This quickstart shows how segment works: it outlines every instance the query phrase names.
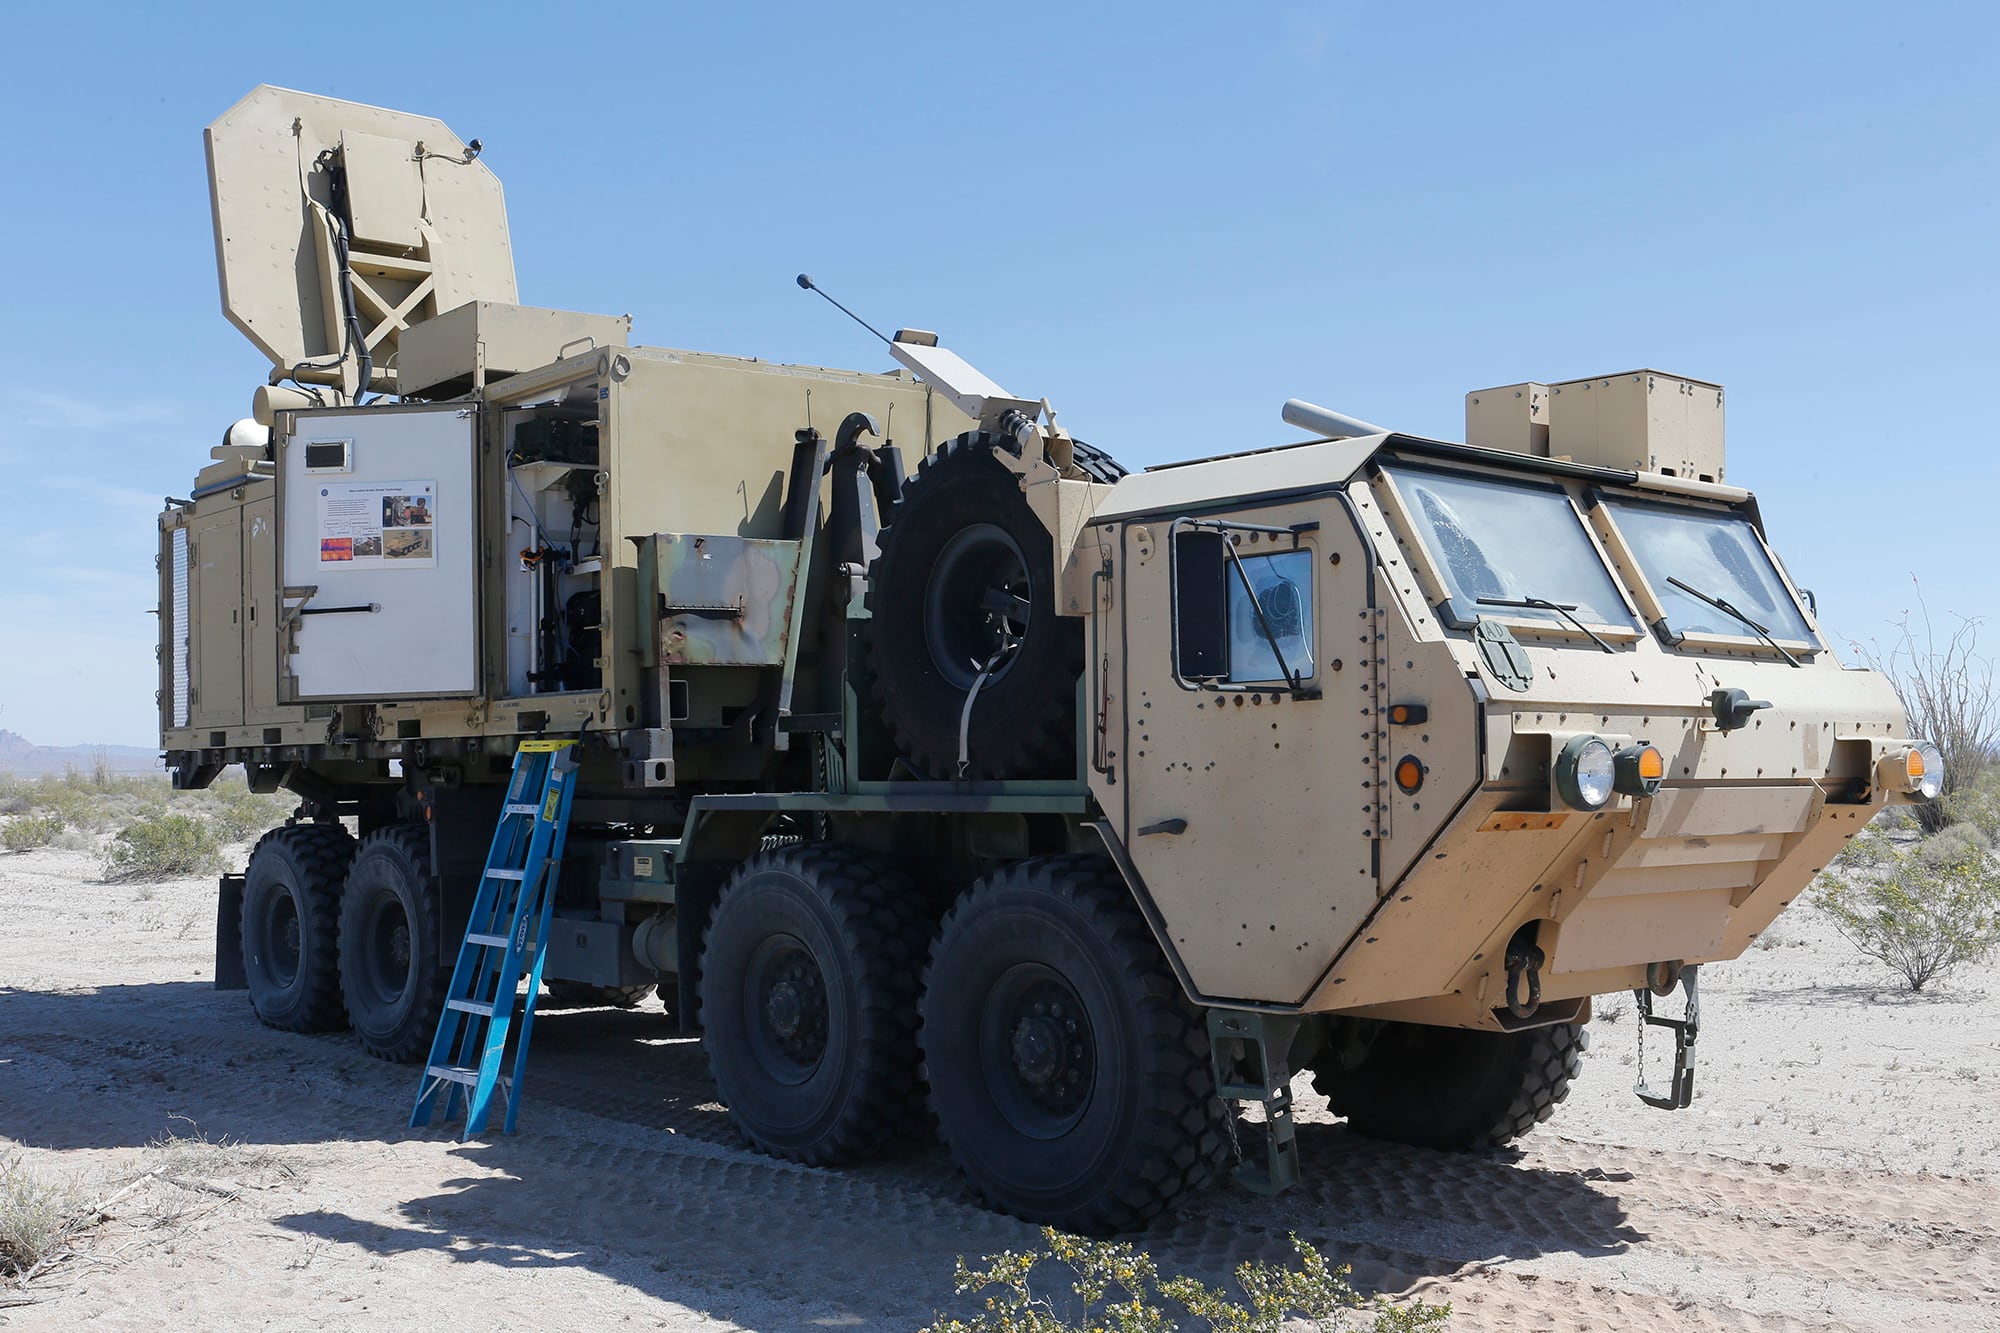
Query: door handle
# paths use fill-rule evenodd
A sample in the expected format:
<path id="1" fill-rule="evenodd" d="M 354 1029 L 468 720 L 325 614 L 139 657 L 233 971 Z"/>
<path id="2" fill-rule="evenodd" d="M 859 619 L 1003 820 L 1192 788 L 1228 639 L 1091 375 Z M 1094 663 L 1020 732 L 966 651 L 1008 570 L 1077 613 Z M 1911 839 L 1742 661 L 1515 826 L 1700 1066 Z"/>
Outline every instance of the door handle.
<path id="1" fill-rule="evenodd" d="M 1141 826 L 1137 831 L 1138 836 L 1148 836 L 1158 834 L 1178 835 L 1184 833 L 1188 826 L 1188 821 L 1184 818 L 1175 817 L 1159 821 L 1152 824 Z"/>

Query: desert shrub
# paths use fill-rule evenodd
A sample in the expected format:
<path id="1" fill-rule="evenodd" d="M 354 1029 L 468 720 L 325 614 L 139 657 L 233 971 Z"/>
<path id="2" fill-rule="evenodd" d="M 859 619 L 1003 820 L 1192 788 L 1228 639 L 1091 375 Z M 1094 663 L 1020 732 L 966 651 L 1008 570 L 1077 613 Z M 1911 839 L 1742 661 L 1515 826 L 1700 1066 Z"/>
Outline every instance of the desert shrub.
<path id="1" fill-rule="evenodd" d="M 2000 696 L 1994 692 L 1994 661 L 1978 652 L 1979 620 L 1960 617 L 1948 633 L 1940 631 L 1934 624 L 1918 586 L 1916 615 L 1905 611 L 1887 648 L 1877 643 L 1859 647 L 1868 664 L 1888 677 L 1899 695 L 1914 734 L 1936 743 L 1944 761 L 1941 799 L 1910 807 L 1913 818 L 1926 833 L 1937 833 L 1957 819 L 1951 797 L 1970 788 L 1989 765 L 2000 734 Z"/>
<path id="2" fill-rule="evenodd" d="M 1893 853 L 1893 861 L 1879 876 L 1828 876 L 1817 900 L 1839 931 L 1863 954 L 1894 969 L 1913 993 L 1965 963 L 1979 961 L 2000 944 L 2000 877 L 1974 835 L 1947 842 L 1947 834 L 1927 840 L 1943 847 Z"/>
<path id="3" fill-rule="evenodd" d="M 1872 826 L 1850 840 L 1833 859 L 1833 866 L 1845 871 L 1877 870 L 1893 862 L 1896 854 L 1894 845 L 1885 834 L 1874 831 Z"/>
<path id="4" fill-rule="evenodd" d="M 1350 1328 L 1349 1315 L 1367 1316 L 1370 1333 L 1418 1333 L 1445 1328 L 1451 1307 L 1418 1302 L 1403 1308 L 1363 1297 L 1348 1283 L 1348 1266 L 1332 1267 L 1316 1249 L 1293 1236 L 1301 1267 L 1249 1261 L 1235 1269 L 1243 1300 L 1186 1276 L 1162 1279 L 1152 1258 L 1129 1243 L 1086 1240 L 1044 1228 L 1044 1251 L 987 1255 L 978 1271 L 958 1260 L 955 1289 L 961 1294 L 984 1293 L 984 1312 L 970 1322 L 941 1317 L 926 1333 L 1175 1333 L 1185 1318 L 1169 1312 L 1160 1299 L 1174 1303 L 1215 1333 L 1279 1333 L 1291 1315 L 1301 1315 L 1323 1330 Z M 1067 1270 L 1068 1296 L 1037 1293 L 1030 1279 L 1045 1262 Z"/>
<path id="5" fill-rule="evenodd" d="M 71 1192 L 62 1185 L 45 1179 L 26 1166 L 18 1156 L 0 1163 L 0 1275 L 17 1275 L 32 1269 L 63 1240 L 74 1220 Z"/>
<path id="6" fill-rule="evenodd" d="M 1940 866 L 1955 862 L 1969 856 L 1992 851 L 1992 843 L 1973 825 L 1954 823 L 1935 834 L 1921 840 L 1908 849 L 1907 854 L 1926 866 Z"/>
<path id="7" fill-rule="evenodd" d="M 0 828 L 0 845 L 11 851 L 24 851 L 46 846 L 52 843 L 65 831 L 66 825 L 60 816 L 51 814 L 20 814 L 9 820 L 4 828 Z"/>
<path id="8" fill-rule="evenodd" d="M 141 817 L 121 830 L 104 850 L 104 870 L 107 879 L 158 879 L 214 872 L 221 868 L 221 840 L 214 826 L 204 818 L 192 814 L 168 813 Z"/>
<path id="9" fill-rule="evenodd" d="M 1975 828 L 1989 846 L 2000 841 L 2000 774 L 1989 768 L 1971 785 L 1940 798 L 1947 817 L 1955 827 Z"/>
<path id="10" fill-rule="evenodd" d="M 201 807 L 226 843 L 251 842 L 264 832 L 284 822 L 297 806 L 297 798 L 283 794 L 261 795 L 251 792 L 245 783 L 239 782 L 219 782 L 202 795 Z"/>
<path id="11" fill-rule="evenodd" d="M 31 781 L 17 781 L 10 790 L 10 799 L 26 812 L 59 818 L 65 828 L 82 832 L 95 832 L 115 828 L 133 819 L 163 810 L 170 790 L 165 781 L 157 777 L 104 773 L 92 776 L 73 769 L 62 775 L 44 775 Z"/>

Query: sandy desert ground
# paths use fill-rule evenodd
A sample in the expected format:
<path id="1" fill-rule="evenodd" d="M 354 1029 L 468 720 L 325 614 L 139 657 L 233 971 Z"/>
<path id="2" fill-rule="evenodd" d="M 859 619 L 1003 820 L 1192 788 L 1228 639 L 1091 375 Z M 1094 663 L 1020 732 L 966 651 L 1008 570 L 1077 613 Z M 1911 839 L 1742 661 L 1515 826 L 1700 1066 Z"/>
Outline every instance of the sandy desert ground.
<path id="1" fill-rule="evenodd" d="M 716 1103 L 698 1044 L 673 1035 L 659 1010 L 548 1012 L 539 1023 L 521 1134 L 462 1146 L 447 1132 L 405 1130 L 413 1073 L 368 1059 L 345 1036 L 297 1037 L 259 1027 L 243 995 L 211 989 L 212 885 L 102 883 L 88 854 L 43 849 L 0 859 L 0 1153 L 100 1200 L 119 1194 L 78 1256 L 0 1294 L 0 1323 L 9 1329 L 306 1328 L 913 1329 L 950 1307 L 953 1258 L 1033 1245 L 1035 1229 L 976 1207 L 936 1144 L 914 1145 L 893 1160 L 839 1174 L 778 1163 L 742 1149 Z M 1930 995 L 1906 996 L 1809 914 L 1794 913 L 1764 947 L 1705 976 L 1700 1098 L 1689 1112 L 1659 1113 L 1632 1098 L 1634 1022 L 1629 996 L 1609 1003 L 1571 1101 L 1512 1153 L 1470 1159 L 1375 1144 L 1350 1135 L 1307 1090 L 1302 1095 L 1303 1186 L 1274 1201 L 1224 1186 L 1140 1239 L 1165 1268 L 1220 1280 L 1244 1257 L 1284 1258 L 1290 1231 L 1351 1262 L 1363 1288 L 1453 1302 L 1453 1329 L 2000 1329 L 2000 993 L 1977 971 Z"/>

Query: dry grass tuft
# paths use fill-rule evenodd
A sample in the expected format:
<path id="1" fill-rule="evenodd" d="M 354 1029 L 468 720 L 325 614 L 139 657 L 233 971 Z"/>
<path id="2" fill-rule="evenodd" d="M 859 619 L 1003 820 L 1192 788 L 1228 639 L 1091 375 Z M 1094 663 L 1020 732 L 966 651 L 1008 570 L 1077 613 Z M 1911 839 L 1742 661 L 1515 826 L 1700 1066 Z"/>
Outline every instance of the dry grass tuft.
<path id="1" fill-rule="evenodd" d="M 58 1249 L 76 1225 L 76 1200 L 74 1190 L 63 1182 L 47 1178 L 27 1165 L 18 1154 L 0 1163 L 0 1276 L 17 1277 L 31 1272 Z"/>

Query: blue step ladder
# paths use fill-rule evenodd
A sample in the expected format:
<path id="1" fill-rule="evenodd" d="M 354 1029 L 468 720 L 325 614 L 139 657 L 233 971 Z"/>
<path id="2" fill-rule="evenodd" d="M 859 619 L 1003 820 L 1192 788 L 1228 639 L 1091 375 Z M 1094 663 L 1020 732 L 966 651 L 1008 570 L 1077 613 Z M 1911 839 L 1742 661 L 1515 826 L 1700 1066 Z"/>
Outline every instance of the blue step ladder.
<path id="1" fill-rule="evenodd" d="M 457 1114 L 463 1096 L 466 1115 L 462 1141 L 485 1131 L 496 1091 L 505 1101 L 504 1133 L 514 1132 L 578 764 L 574 740 L 536 740 L 521 744 L 411 1117 L 411 1128 L 428 1126 L 442 1099 L 445 1119 Z M 501 1073 L 525 979 L 525 998 L 509 1076 Z"/>

